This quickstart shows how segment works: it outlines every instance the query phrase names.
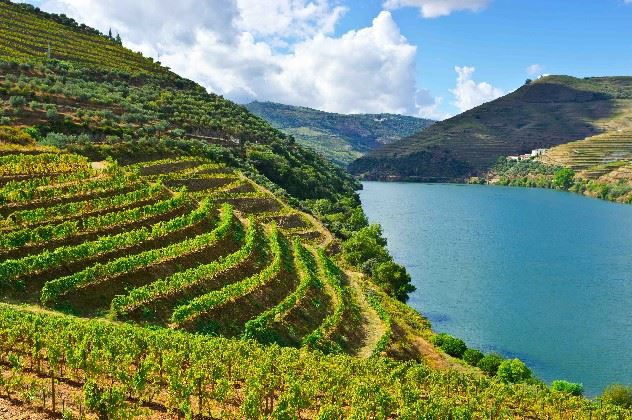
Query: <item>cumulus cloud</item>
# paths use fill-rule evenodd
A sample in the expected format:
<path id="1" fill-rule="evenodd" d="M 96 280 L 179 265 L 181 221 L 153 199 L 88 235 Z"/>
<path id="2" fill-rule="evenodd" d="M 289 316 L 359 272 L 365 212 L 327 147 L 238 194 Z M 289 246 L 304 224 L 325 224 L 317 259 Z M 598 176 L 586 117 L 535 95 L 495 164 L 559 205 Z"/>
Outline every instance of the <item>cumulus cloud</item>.
<path id="1" fill-rule="evenodd" d="M 183 0 L 176 3 L 165 0 L 47 0 L 42 7 L 46 10 L 66 13 L 103 31 L 111 27 L 122 35 L 125 45 L 160 60 L 179 74 L 197 81 L 212 91 L 242 103 L 254 100 L 268 100 L 344 113 L 372 113 L 387 112 L 436 117 L 439 102 L 426 91 L 416 88 L 415 63 L 416 47 L 408 42 L 388 11 L 382 11 L 372 22 L 371 26 L 337 36 L 333 35 L 334 27 L 345 11 L 343 7 L 330 5 L 329 0 L 209 0 L 202 2 Z"/>
<path id="2" fill-rule="evenodd" d="M 541 74 L 543 70 L 543 66 L 539 64 L 533 64 L 529 66 L 526 69 L 527 74 L 528 74 L 532 76 L 539 75 Z"/>
<path id="3" fill-rule="evenodd" d="M 455 99 L 454 104 L 462 113 L 481 104 L 495 99 L 503 95 L 503 91 L 486 82 L 481 82 L 477 84 L 472 78 L 475 68 L 466 66 L 462 67 L 455 66 L 455 70 L 457 74 L 457 80 L 456 87 L 450 91 L 454 96 Z"/>
<path id="4" fill-rule="evenodd" d="M 351 31 L 338 38 L 327 36 L 321 34 L 296 45 L 292 54 L 281 57 L 282 71 L 273 75 L 273 80 L 279 90 L 286 89 L 283 96 L 293 103 L 305 102 L 330 111 L 355 113 L 380 111 L 402 113 L 409 113 L 415 111 L 415 78 L 414 74 L 416 47 L 408 43 L 393 20 L 389 12 L 383 11 L 373 21 L 371 26 L 357 31 Z"/>
<path id="5" fill-rule="evenodd" d="M 386 9 L 393 9 L 405 7 L 413 7 L 418 8 L 422 17 L 427 18 L 433 18 L 450 15 L 452 12 L 465 10 L 476 11 L 482 10 L 488 5 L 490 0 L 385 0 L 383 4 Z"/>
<path id="6" fill-rule="evenodd" d="M 239 28 L 256 36 L 266 36 L 275 38 L 294 37 L 303 38 L 321 33 L 329 33 L 333 32 L 335 25 L 347 9 L 341 6 L 331 7 L 328 0 L 316 0 L 308 3 L 303 0 L 236 0 L 240 15 L 237 21 Z"/>

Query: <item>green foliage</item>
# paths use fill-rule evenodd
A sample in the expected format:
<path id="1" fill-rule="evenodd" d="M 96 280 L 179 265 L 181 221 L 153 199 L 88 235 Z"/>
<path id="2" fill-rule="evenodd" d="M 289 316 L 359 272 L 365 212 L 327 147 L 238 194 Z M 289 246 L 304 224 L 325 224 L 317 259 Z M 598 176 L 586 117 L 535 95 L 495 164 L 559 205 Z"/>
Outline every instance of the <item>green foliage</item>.
<path id="1" fill-rule="evenodd" d="M 327 199 L 307 200 L 304 202 L 307 207 L 323 221 L 327 228 L 339 237 L 347 239 L 357 231 L 368 226 L 368 222 L 361 205 L 358 195 L 354 193 L 339 198 L 335 200 Z"/>
<path id="2" fill-rule="evenodd" d="M 315 288 L 322 287 L 317 275 L 317 268 L 312 254 L 302 245 L 298 239 L 295 239 L 293 246 L 294 252 L 294 259 L 300 278 L 300 282 L 297 288 L 282 301 L 277 305 L 262 313 L 257 317 L 246 322 L 242 336 L 247 339 L 256 339 L 263 343 L 271 343 L 277 340 L 273 333 L 268 329 L 269 325 L 276 317 L 289 311 L 305 296 L 309 288 Z"/>
<path id="3" fill-rule="evenodd" d="M 17 145 L 34 145 L 34 139 L 30 133 L 26 132 L 15 127 L 5 126 L 0 125 L 0 143 L 7 143 Z"/>
<path id="4" fill-rule="evenodd" d="M 221 223 L 214 230 L 159 249 L 151 249 L 140 253 L 119 258 L 103 264 L 96 264 L 76 273 L 49 281 L 44 285 L 40 297 L 41 303 L 49 305 L 57 303 L 62 295 L 76 288 L 90 283 L 104 277 L 130 271 L 163 260 L 176 257 L 190 251 L 216 242 L 228 233 L 227 223 Z M 172 208 L 174 202 L 180 204 L 183 200 L 182 195 L 158 203 L 160 212 Z M 111 213 L 107 219 L 119 220 L 122 216 L 124 221 L 130 220 L 125 217 L 127 212 L 123 211 L 119 213 Z M 231 212 L 225 211 L 223 222 L 233 217 Z M 149 205 L 153 208 L 157 205 Z"/>
<path id="5" fill-rule="evenodd" d="M 411 284 L 411 278 L 404 267 L 402 265 L 389 261 L 378 263 L 378 265 L 372 270 L 372 277 L 375 283 L 382 287 L 385 292 L 399 300 L 405 302 L 408 298 L 409 294 L 416 290 L 415 286 Z"/>
<path id="6" fill-rule="evenodd" d="M 464 352 L 462 357 L 465 362 L 472 366 L 477 366 L 480 361 L 484 356 L 482 352 L 480 351 L 481 350 L 468 348 L 465 352 Z"/>
<path id="7" fill-rule="evenodd" d="M 361 359 L 345 355 L 331 355 L 276 346 L 262 346 L 252 341 L 193 335 L 165 328 L 155 329 L 97 320 L 30 312 L 0 304 L 0 350 L 6 359 L 15 359 L 19 353 L 23 362 L 11 364 L 16 392 L 26 391 L 31 366 L 54 360 L 58 373 L 71 380 L 78 371 L 86 385 L 80 403 L 90 411 L 104 418 L 127 418 L 149 400 L 163 404 L 168 412 L 191 418 L 209 414 L 208 407 L 230 410 L 236 406 L 245 414 L 268 417 L 299 418 L 310 412 L 322 419 L 346 417 L 361 418 L 485 418 L 491 416 L 513 418 L 544 418 L 552 413 L 562 413 L 567 418 L 628 418 L 632 412 L 604 401 L 602 405 L 571 395 L 560 398 L 542 386 L 525 383 L 518 386 L 455 371 L 435 371 L 420 363 L 395 361 L 380 357 Z M 198 401 L 204 408 L 201 413 L 196 409 Z"/>
<path id="8" fill-rule="evenodd" d="M 556 380 L 552 382 L 550 389 L 554 391 L 567 393 L 576 396 L 581 396 L 583 393 L 583 385 L 579 383 L 575 383 L 563 380 Z"/>
<path id="9" fill-rule="evenodd" d="M 390 257 L 385 248 L 387 244 L 386 240 L 382 235 L 382 231 L 381 226 L 374 224 L 373 225 L 363 228 L 353 234 L 348 240 L 343 243 L 344 259 L 350 264 L 356 266 L 360 266 L 364 263 L 370 260 L 385 261 L 390 261 Z"/>
<path id="10" fill-rule="evenodd" d="M 569 168 L 561 168 L 555 172 L 554 176 L 552 181 L 554 186 L 561 189 L 568 190 L 572 186 L 574 182 L 575 174 L 573 170 Z"/>
<path id="11" fill-rule="evenodd" d="M 332 313 L 328 314 L 319 327 L 311 333 L 303 338 L 301 344 L 311 349 L 318 349 L 326 353 L 340 353 L 343 351 L 338 344 L 331 340 L 331 335 L 335 329 L 339 326 L 342 321 L 346 306 L 346 298 L 342 284 L 344 274 L 320 248 L 318 254 L 325 280 L 335 292 L 337 303 Z"/>
<path id="12" fill-rule="evenodd" d="M 268 283 L 279 274 L 284 267 L 288 251 L 288 244 L 274 225 L 271 234 L 270 232 L 269 244 L 272 255 L 272 262 L 261 271 L 245 279 L 226 285 L 222 289 L 213 291 L 199 296 L 184 304 L 177 307 L 172 313 L 171 320 L 175 325 L 183 325 L 196 319 L 213 310 L 248 294 L 254 290 Z"/>
<path id="13" fill-rule="evenodd" d="M 491 353 L 486 355 L 478 362 L 477 367 L 490 376 L 494 376 L 497 372 L 500 365 L 504 360 L 502 356 L 496 353 Z"/>
<path id="14" fill-rule="evenodd" d="M 11 96 L 9 100 L 9 105 L 13 108 L 19 108 L 23 107 L 26 103 L 26 98 L 22 96 Z"/>
<path id="15" fill-rule="evenodd" d="M 128 294 L 116 296 L 111 303 L 111 312 L 117 316 L 121 316 L 145 305 L 149 302 L 176 293 L 185 288 L 191 287 L 203 280 L 211 278 L 218 273 L 238 264 L 252 252 L 255 246 L 258 232 L 253 222 L 249 228 L 244 246 L 234 253 L 207 264 L 202 264 L 174 274 L 141 287 L 132 289 Z M 237 237 L 241 232 L 241 228 L 233 213 L 233 208 L 226 204 L 222 209 L 222 213 L 219 224 L 210 235 L 198 237 L 196 241 L 190 241 L 188 245 L 193 249 L 197 249 L 201 245 L 205 246 L 210 242 L 217 242 L 232 233 Z M 172 249 L 164 249 L 160 258 L 165 258 L 171 256 L 180 255 L 186 252 L 186 248 L 173 246 Z M 180 252 L 173 254 L 174 249 Z M 118 260 L 123 263 L 126 260 Z"/>
<path id="16" fill-rule="evenodd" d="M 313 149 L 338 165 L 345 166 L 368 151 L 399 139 L 413 134 L 431 125 L 434 121 L 407 116 L 387 114 L 356 114 L 348 115 L 329 113 L 308 108 L 267 102 L 253 102 L 245 106 L 248 110 L 264 119 L 283 132 L 296 138 L 298 143 Z"/>
<path id="17" fill-rule="evenodd" d="M 77 245 L 71 245 L 58 247 L 53 250 L 46 250 L 41 253 L 29 255 L 19 259 L 9 259 L 0 263 L 0 284 L 7 283 L 19 277 L 24 277 L 35 272 L 56 267 L 117 249 L 130 247 L 141 242 L 158 238 L 180 229 L 190 226 L 208 217 L 211 207 L 209 201 L 203 201 L 200 206 L 189 214 L 174 218 L 165 222 L 159 222 L 148 228 L 143 227 L 111 236 L 102 236 L 93 241 L 87 241 Z"/>
<path id="18" fill-rule="evenodd" d="M 371 275 L 375 283 L 379 285 L 390 295 L 401 301 L 406 301 L 410 293 L 417 289 L 411 283 L 411 279 L 404 267 L 393 262 L 392 258 L 386 249 L 387 241 L 382 235 L 381 226 L 374 224 L 359 230 L 343 243 L 343 257 L 346 262 L 357 267 L 361 267 L 366 274 Z"/>
<path id="19" fill-rule="evenodd" d="M 623 408 L 628 409 L 632 408 L 632 386 L 627 386 L 620 384 L 614 384 L 607 387 L 600 396 L 600 400 L 605 403 L 615 405 Z"/>
<path id="20" fill-rule="evenodd" d="M 460 339 L 454 337 L 446 333 L 441 333 L 433 337 L 433 343 L 440 348 L 449 355 L 458 358 L 462 358 L 467 347 L 464 341 Z"/>
<path id="21" fill-rule="evenodd" d="M 93 381 L 87 381 L 84 387 L 84 399 L 87 409 L 97 414 L 99 419 L 108 419 L 126 416 L 123 413 L 127 407 L 126 396 L 123 390 L 119 387 L 115 386 L 108 389 L 101 388 L 98 384 Z"/>
<path id="22" fill-rule="evenodd" d="M 112 213 L 107 213 L 75 220 L 70 220 L 38 226 L 34 228 L 27 227 L 19 230 L 15 230 L 0 237 L 0 249 L 13 249 L 28 245 L 40 244 L 52 240 L 58 240 L 69 237 L 79 232 L 96 231 L 108 227 L 126 224 L 170 211 L 184 204 L 186 197 L 182 193 L 173 197 L 140 207 L 133 208 Z"/>
<path id="23" fill-rule="evenodd" d="M 618 98 L 632 99 L 632 77 L 577 78 L 565 76 L 549 76 L 525 85 L 507 95 L 446 120 L 439 122 L 416 134 L 372 151 L 349 165 L 351 173 L 372 180 L 379 179 L 421 181 L 461 181 L 487 172 L 495 163 L 498 156 L 525 154 L 536 148 L 547 148 L 595 135 L 597 125 L 602 128 L 605 122 L 628 112 L 629 102 L 614 100 Z M 596 106 L 586 104 L 599 104 L 600 112 L 595 113 Z"/>
<path id="24" fill-rule="evenodd" d="M 503 360 L 498 367 L 496 375 L 500 380 L 506 383 L 516 383 L 525 381 L 531 378 L 532 374 L 531 370 L 519 359 L 516 358 L 514 359 Z"/>

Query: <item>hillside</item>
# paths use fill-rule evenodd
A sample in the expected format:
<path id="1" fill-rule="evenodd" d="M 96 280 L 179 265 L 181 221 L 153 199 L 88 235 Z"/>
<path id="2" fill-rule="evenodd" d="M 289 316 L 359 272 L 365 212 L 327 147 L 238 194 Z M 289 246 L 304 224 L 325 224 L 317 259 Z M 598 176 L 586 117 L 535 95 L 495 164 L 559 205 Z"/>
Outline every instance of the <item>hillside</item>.
<path id="1" fill-rule="evenodd" d="M 103 418 L 196 416 L 229 418 L 292 417 L 372 417 L 379 413 L 416 416 L 431 412 L 442 416 L 474 415 L 571 415 L 627 413 L 614 406 L 594 404 L 547 388 L 536 380 L 518 386 L 481 373 L 429 344 L 438 342 L 425 319 L 404 304 L 388 296 L 366 277 L 344 269 L 324 251 L 334 239 L 315 218 L 291 207 L 234 168 L 197 157 L 183 157 L 118 166 L 114 161 L 92 162 L 82 156 L 36 145 L 23 139 L 17 146 L 3 137 L 0 164 L 0 230 L 0 329 L 3 362 L 0 367 L 6 399 L 0 395 L 0 405 L 9 414 L 84 416 L 89 413 Z M 424 405 L 413 403 L 430 394 L 434 397 Z M 362 398 L 367 393 L 384 395 L 380 400 Z M 462 404 L 473 397 L 477 403 Z M 400 396 L 405 389 L 411 399 Z"/>
<path id="2" fill-rule="evenodd" d="M 0 227 L 0 416 L 11 418 L 200 418 L 460 418 L 630 416 L 630 411 L 606 402 L 598 403 L 546 386 L 521 362 L 467 348 L 460 339 L 432 332 L 427 320 L 403 302 L 411 291 L 409 275 L 389 255 L 378 227 L 369 226 L 354 190 L 358 184 L 346 173 L 238 105 L 210 93 L 95 31 L 64 17 L 0 1 Z"/>
<path id="3" fill-rule="evenodd" d="M 377 150 L 351 164 L 350 172 L 368 179 L 397 179 L 439 181 L 465 180 L 469 177 L 483 175 L 502 156 L 530 153 L 534 149 L 552 147 L 593 136 L 610 130 L 622 128 L 615 122 L 632 107 L 632 77 L 604 77 L 579 79 L 567 76 L 547 76 L 530 83 L 503 97 L 436 124 L 417 134 Z"/>
<path id="4" fill-rule="evenodd" d="M 389 144 L 418 132 L 431 125 L 435 121 L 407 116 L 392 114 L 342 114 L 330 113 L 304 107 L 286 105 L 269 102 L 253 102 L 244 106 L 251 112 L 269 122 L 274 127 L 295 138 L 299 144 L 312 148 L 333 162 L 341 166 L 346 166 L 352 161 L 385 144 Z"/>
<path id="5" fill-rule="evenodd" d="M 227 161 L 244 160 L 298 199 L 334 198 L 338 193 L 353 194 L 356 185 L 350 177 L 310 151 L 294 144 L 292 140 L 243 108 L 217 95 L 210 93 L 192 81 L 181 78 L 149 59 L 132 52 L 106 37 L 59 16 L 54 18 L 27 5 L 16 5 L 1 0 L 0 8 L 0 74 L 0 97 L 3 101 L 0 117 L 0 125 L 36 127 L 43 138 L 51 132 L 69 135 L 87 135 L 92 142 L 107 143 L 108 148 L 101 148 L 101 158 L 106 152 L 116 158 L 133 159 L 129 154 L 122 156 L 123 150 L 135 149 L 142 154 L 155 153 L 164 155 L 175 151 L 174 141 L 198 140 L 203 143 L 217 145 L 216 154 L 225 157 Z M 155 141 L 146 150 L 139 150 L 150 137 L 168 139 L 172 142 L 157 152 Z M 76 140 L 52 136 L 49 141 L 58 145 Z M 51 60 L 47 58 L 49 43 Z"/>

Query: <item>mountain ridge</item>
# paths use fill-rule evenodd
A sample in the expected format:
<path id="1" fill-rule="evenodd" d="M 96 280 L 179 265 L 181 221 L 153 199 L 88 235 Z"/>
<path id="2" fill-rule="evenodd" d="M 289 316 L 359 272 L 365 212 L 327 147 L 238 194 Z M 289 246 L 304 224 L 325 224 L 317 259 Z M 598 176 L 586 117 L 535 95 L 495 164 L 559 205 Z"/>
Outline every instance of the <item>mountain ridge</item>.
<path id="1" fill-rule="evenodd" d="M 271 102 L 261 102 L 255 101 L 245 105 L 248 110 L 269 122 L 274 127 L 295 138 L 299 144 L 312 148 L 340 166 L 345 166 L 352 161 L 370 151 L 410 135 L 431 125 L 435 121 L 410 116 L 386 113 L 372 114 L 344 114 L 327 112 L 307 107 L 289 105 Z"/>
<path id="2" fill-rule="evenodd" d="M 632 77 L 602 77 L 581 79 L 568 76 L 547 76 L 526 84 L 510 94 L 481 105 L 449 119 L 440 122 L 419 133 L 374 151 L 352 163 L 348 169 L 355 175 L 367 179 L 389 179 L 435 181 L 462 181 L 472 176 L 480 176 L 492 167 L 499 157 L 528 153 L 534 149 L 549 148 L 602 133 L 608 130 L 607 123 L 619 113 L 629 109 L 632 96 Z"/>

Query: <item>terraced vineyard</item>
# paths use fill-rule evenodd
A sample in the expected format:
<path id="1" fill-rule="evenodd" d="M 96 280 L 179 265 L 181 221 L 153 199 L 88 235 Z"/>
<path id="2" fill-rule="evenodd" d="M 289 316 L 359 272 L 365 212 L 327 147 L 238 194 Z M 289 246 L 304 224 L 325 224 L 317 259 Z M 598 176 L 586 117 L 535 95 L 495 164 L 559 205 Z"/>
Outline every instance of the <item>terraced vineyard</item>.
<path id="1" fill-rule="evenodd" d="M 597 179 L 620 167 L 628 165 L 632 160 L 632 131 L 614 131 L 558 146 L 547 151 L 542 160 L 547 163 L 569 167 L 576 171 L 579 175 L 588 179 Z"/>
<path id="2" fill-rule="evenodd" d="M 267 296 L 266 289 L 291 290 L 299 285 L 293 258 L 293 250 L 304 250 L 298 241 L 292 249 L 287 240 L 302 238 L 309 243 L 326 246 L 330 236 L 308 216 L 294 210 L 265 190 L 230 168 L 197 158 L 155 161 L 121 167 L 109 161 L 100 169 L 93 169 L 85 158 L 65 153 L 9 154 L 1 158 L 0 169 L 4 177 L 0 194 L 5 200 L 1 207 L 0 278 L 5 297 L 12 301 L 43 305 L 83 315 L 133 319 L 176 327 L 187 325 L 189 330 L 210 330 L 213 319 L 206 314 L 221 306 L 239 305 L 241 314 L 245 314 L 243 301 L 256 294 Z M 280 302 L 270 299 L 270 308 L 252 307 L 253 320 L 260 312 L 274 308 Z M 15 191 L 31 191 L 27 196 L 11 195 Z M 58 182 L 45 174 L 62 174 Z M 236 336 L 244 325 L 233 327 Z"/>
<path id="3" fill-rule="evenodd" d="M 83 316 L 135 321 L 191 331 L 257 338 L 261 341 L 355 353 L 364 345 L 362 334 L 354 339 L 344 338 L 343 321 L 361 328 L 353 317 L 358 307 L 344 290 L 346 277 L 321 250 L 332 242 L 332 235 L 311 216 L 293 209 L 266 190 L 229 167 L 199 158 L 183 158 L 152 161 L 121 167 L 111 161 L 92 166 L 85 158 L 66 153 L 9 154 L 3 157 L 0 171 L 13 174 L 0 187 L 1 204 L 0 281 L 5 301 L 43 306 Z M 60 173 L 59 178 L 45 176 L 44 169 L 49 173 Z"/>
<path id="4" fill-rule="evenodd" d="M 8 2 L 0 1 L 0 52 L 28 59 L 46 59 L 50 51 L 51 58 L 76 61 L 88 66 L 135 72 L 142 72 L 162 74 L 168 74 L 167 70 L 151 60 L 129 50 L 123 49 L 115 42 L 103 36 L 95 36 L 95 31 L 84 27 L 84 33 L 72 29 L 61 23 L 50 20 L 44 20 L 38 15 L 22 12 Z M 65 42 L 50 41 L 61 37 Z M 28 5 L 18 7 L 28 8 Z M 78 30 L 80 25 L 75 25 Z"/>
<path id="5" fill-rule="evenodd" d="M 352 267 L 339 251 L 368 223 L 354 194 L 355 180 L 245 110 L 73 20 L 0 0 L 0 417 L 21 418 L 367 418 L 549 418 L 629 416 L 629 410 L 555 392 L 536 380 L 513 386 L 453 358 L 431 344 L 434 337 L 427 320 Z M 381 245 L 381 258 L 391 258 Z"/>
<path id="6" fill-rule="evenodd" d="M 31 146 L 29 154 L 5 154 L 0 169 L 7 177 L 1 184 L 0 288 L 4 302 L 0 307 L 2 387 L 15 404 L 29 391 L 27 410 L 39 410 L 43 417 L 53 413 L 167 417 L 176 414 L 201 417 L 304 417 L 349 415 L 380 418 L 391 412 L 415 417 L 421 413 L 499 415 L 531 412 L 534 399 L 547 402 L 539 412 L 561 417 L 598 409 L 581 400 L 565 400 L 535 385 L 513 390 L 458 366 L 466 374 L 440 370 L 460 365 L 427 343 L 430 332 L 426 321 L 358 276 L 346 273 L 324 252 L 332 237 L 314 218 L 294 209 L 232 168 L 197 157 L 157 160 L 122 167 L 111 161 L 94 164 L 79 156 Z M 405 388 L 413 399 L 432 394 L 432 402 L 416 405 L 396 396 Z M 475 389 L 479 403 L 457 406 L 453 394 L 467 396 Z M 436 372 L 420 364 L 400 364 L 380 358 L 385 356 L 426 361 Z M 309 352 L 254 345 L 251 341 L 305 348 Z M 74 314 L 93 321 L 55 315 L 48 309 Z M 153 330 L 121 325 L 122 321 L 161 328 Z M 188 334 L 231 336 L 235 341 Z M 326 356 L 311 351 L 361 356 Z M 616 413 L 617 408 L 606 406 L 600 413 Z M 402 377 L 396 383 L 386 379 L 390 374 Z M 361 397 L 378 392 L 380 400 Z M 17 310 L 14 304 L 28 304 Z"/>
<path id="7" fill-rule="evenodd" d="M 371 152 L 349 165 L 352 173 L 371 179 L 401 179 L 429 181 L 462 181 L 472 176 L 479 176 L 487 172 L 497 161 L 499 157 L 529 153 L 533 150 L 541 148 L 564 149 L 568 143 L 604 133 L 613 134 L 620 128 L 628 133 L 632 104 L 630 89 L 632 77 L 609 77 L 577 78 L 566 76 L 546 76 L 525 85 L 509 94 L 434 125 L 414 135 Z M 581 164 L 581 157 L 566 154 L 566 158 Z M 597 158 L 592 163 L 600 164 Z M 613 140 L 612 148 L 617 147 Z"/>

